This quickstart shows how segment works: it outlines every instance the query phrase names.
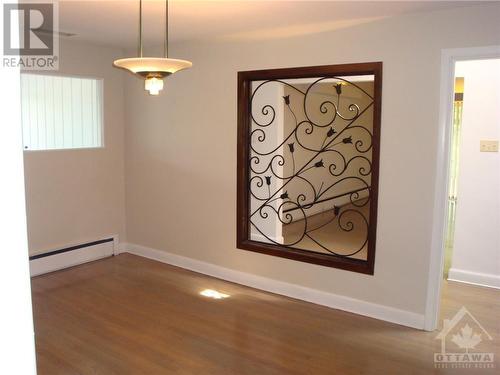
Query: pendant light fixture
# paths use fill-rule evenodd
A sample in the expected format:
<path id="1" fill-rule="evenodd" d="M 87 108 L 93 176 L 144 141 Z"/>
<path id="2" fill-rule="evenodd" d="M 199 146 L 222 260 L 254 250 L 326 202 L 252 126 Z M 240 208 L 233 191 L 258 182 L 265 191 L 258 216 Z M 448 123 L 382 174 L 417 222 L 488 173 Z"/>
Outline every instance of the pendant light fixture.
<path id="1" fill-rule="evenodd" d="M 168 11 L 169 7 L 168 0 L 165 1 L 165 29 L 164 52 L 164 57 L 143 57 L 142 20 L 142 0 L 139 0 L 139 36 L 138 57 L 119 59 L 114 61 L 114 66 L 120 68 L 125 69 L 145 79 L 145 90 L 149 91 L 149 95 L 158 95 L 163 88 L 163 78 L 164 78 L 178 71 L 189 68 L 193 65 L 190 61 L 168 58 Z"/>

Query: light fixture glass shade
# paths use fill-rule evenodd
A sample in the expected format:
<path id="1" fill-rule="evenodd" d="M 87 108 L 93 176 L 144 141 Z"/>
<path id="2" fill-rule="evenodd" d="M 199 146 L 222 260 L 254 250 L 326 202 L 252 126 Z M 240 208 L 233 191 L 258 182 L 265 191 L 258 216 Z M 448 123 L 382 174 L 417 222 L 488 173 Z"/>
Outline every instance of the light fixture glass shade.
<path id="1" fill-rule="evenodd" d="M 152 77 L 148 78 L 146 78 L 145 83 L 145 90 L 147 90 L 148 91 L 150 95 L 159 95 L 159 92 L 163 89 L 164 83 L 162 78 Z"/>
<path id="2" fill-rule="evenodd" d="M 114 61 L 114 66 L 128 70 L 136 74 L 142 73 L 143 74 L 151 72 L 158 73 L 165 73 L 165 75 L 173 74 L 178 71 L 192 67 L 192 63 L 190 61 L 177 59 L 149 57 L 137 57 L 133 58 L 129 58 L 119 59 Z"/>
<path id="3" fill-rule="evenodd" d="M 145 89 L 152 95 L 158 95 L 163 88 L 163 78 L 164 78 L 178 71 L 192 67 L 192 63 L 186 60 L 174 59 L 168 58 L 168 9 L 168 0 L 165 0 L 165 29 L 164 52 L 164 57 L 143 57 L 143 40 L 142 36 L 143 28 L 142 16 L 143 0 L 139 0 L 139 34 L 138 57 L 126 58 L 115 60 L 113 66 L 127 70 L 145 79 Z"/>

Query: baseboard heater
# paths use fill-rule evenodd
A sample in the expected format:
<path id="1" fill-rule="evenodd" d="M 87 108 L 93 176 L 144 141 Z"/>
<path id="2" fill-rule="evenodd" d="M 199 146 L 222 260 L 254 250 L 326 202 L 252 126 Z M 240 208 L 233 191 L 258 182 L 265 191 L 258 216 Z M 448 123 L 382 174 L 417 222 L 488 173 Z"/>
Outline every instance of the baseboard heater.
<path id="1" fill-rule="evenodd" d="M 114 238 L 103 239 L 71 246 L 30 256 L 30 275 L 35 276 L 74 266 L 91 261 L 100 259 L 114 255 Z"/>

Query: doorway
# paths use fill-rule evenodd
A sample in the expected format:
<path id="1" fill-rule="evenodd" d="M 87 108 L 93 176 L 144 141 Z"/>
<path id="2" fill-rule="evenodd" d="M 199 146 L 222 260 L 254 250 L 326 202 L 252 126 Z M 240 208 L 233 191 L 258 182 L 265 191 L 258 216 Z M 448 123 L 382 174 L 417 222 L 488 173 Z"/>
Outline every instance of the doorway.
<path id="1" fill-rule="evenodd" d="M 450 156 L 450 175 L 449 190 L 455 195 L 454 210 L 450 216 L 448 228 L 452 230 L 452 257 L 447 279 L 459 282 L 495 288 L 500 287 L 500 236 L 498 232 L 500 217 L 500 158 L 498 146 L 500 135 L 500 59 L 462 60 L 455 64 L 455 76 L 464 78 L 463 99 L 462 103 L 455 101 Z M 455 120 L 455 115 L 459 115 L 459 122 Z M 458 123 L 459 127 L 454 126 Z"/>
<path id="2" fill-rule="evenodd" d="M 441 294 L 445 269 L 453 272 L 454 264 L 454 257 L 457 241 L 456 234 L 458 230 L 456 218 L 460 216 L 460 203 L 463 198 L 460 185 L 460 168 L 461 160 L 460 156 L 462 145 L 460 141 L 464 138 L 463 130 L 464 122 L 464 111 L 462 107 L 462 120 L 459 126 L 459 132 L 453 133 L 454 115 L 456 110 L 455 101 L 455 79 L 463 76 L 455 73 L 456 63 L 464 61 L 500 59 L 500 46 L 486 46 L 469 48 L 447 49 L 442 51 L 441 76 L 440 110 L 435 193 L 435 201 L 433 215 L 433 231 L 427 299 L 425 318 L 425 329 L 431 331 L 437 328 L 441 301 Z M 462 102 L 467 104 L 467 77 L 464 77 L 464 94 Z M 455 191 L 451 185 L 450 178 L 453 174 L 458 180 Z M 495 137 L 485 136 L 483 140 L 496 141 Z M 453 134 L 458 148 L 453 149 Z M 475 147 L 479 152 L 479 139 Z M 448 255 L 449 267 L 445 268 Z M 455 161 L 451 160 L 453 156 L 452 152 L 455 152 Z M 490 259 L 491 264 L 495 263 L 495 259 Z M 446 253 L 447 243 L 450 250 Z M 494 197 L 499 198 L 498 191 Z M 500 85 L 496 85 L 497 89 L 500 89 Z M 484 198 L 479 195 L 475 198 Z M 456 173 L 451 169 L 456 168 Z"/>

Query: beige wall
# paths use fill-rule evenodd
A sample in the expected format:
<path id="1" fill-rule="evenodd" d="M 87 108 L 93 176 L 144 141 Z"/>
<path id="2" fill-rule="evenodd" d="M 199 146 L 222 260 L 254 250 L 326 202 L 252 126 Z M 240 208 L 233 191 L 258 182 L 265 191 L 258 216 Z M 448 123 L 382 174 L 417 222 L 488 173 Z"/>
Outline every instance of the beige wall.
<path id="1" fill-rule="evenodd" d="M 117 235 L 124 239 L 125 231 L 124 183 L 124 89 L 122 73 L 112 67 L 112 61 L 122 51 L 79 43 L 69 40 L 62 40 L 60 48 L 60 74 L 88 76 L 103 79 L 104 101 L 104 137 L 105 147 L 101 149 L 93 149 L 42 151 L 24 152 L 27 210 L 30 254 L 51 250 L 59 247 L 98 239 L 104 236 Z"/>
<path id="2" fill-rule="evenodd" d="M 440 67 L 441 49 L 446 48 L 500 44 L 499 5 L 487 5 L 398 17 L 315 35 L 248 42 L 185 43 L 172 46 L 171 56 L 193 60 L 195 67 L 167 79 L 164 93 L 158 98 L 147 97 L 139 80 L 127 77 L 126 180 L 127 234 L 129 242 L 167 251 L 230 268 L 409 311 L 420 314 L 424 312 L 428 276 L 437 149 Z M 375 274 L 371 276 L 283 259 L 236 249 L 236 182 L 237 72 L 241 70 L 359 62 L 384 61 L 380 183 Z"/>

